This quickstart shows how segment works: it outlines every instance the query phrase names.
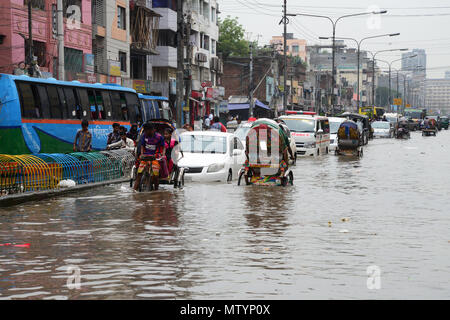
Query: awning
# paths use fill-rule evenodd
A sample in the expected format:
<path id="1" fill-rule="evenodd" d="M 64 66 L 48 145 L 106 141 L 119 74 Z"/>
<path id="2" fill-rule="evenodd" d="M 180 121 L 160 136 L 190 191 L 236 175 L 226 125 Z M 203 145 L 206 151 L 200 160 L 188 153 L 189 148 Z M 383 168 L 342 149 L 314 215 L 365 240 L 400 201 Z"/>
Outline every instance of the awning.
<path id="1" fill-rule="evenodd" d="M 228 110 L 245 110 L 250 108 L 250 106 L 247 102 L 246 104 L 228 104 Z M 270 110 L 270 108 L 258 100 L 256 100 L 255 103 L 255 107 L 264 108 L 262 109 Z"/>

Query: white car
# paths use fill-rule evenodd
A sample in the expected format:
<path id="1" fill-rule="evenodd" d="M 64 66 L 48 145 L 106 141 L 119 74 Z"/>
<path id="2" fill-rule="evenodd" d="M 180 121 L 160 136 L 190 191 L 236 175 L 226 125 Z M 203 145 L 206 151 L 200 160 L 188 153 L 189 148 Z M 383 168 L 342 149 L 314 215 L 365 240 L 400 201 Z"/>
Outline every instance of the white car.
<path id="1" fill-rule="evenodd" d="M 337 139 L 337 135 L 340 125 L 346 120 L 345 118 L 333 117 L 329 117 L 330 131 L 330 142 L 329 151 L 335 151 L 337 147 L 338 143 Z"/>
<path id="2" fill-rule="evenodd" d="M 386 121 L 376 121 L 371 124 L 371 125 L 374 131 L 373 135 L 375 139 L 376 138 L 393 138 L 394 136 L 394 128 L 392 124 L 390 122 Z"/>
<path id="3" fill-rule="evenodd" d="M 190 132 L 185 132 L 180 135 L 181 142 L 180 145 L 183 152 L 183 158 L 179 161 L 178 166 L 186 168 L 185 180 L 197 182 L 230 182 L 234 179 L 238 179 L 238 174 L 245 161 L 245 155 L 244 146 L 240 140 L 233 134 L 214 131 L 194 131 Z"/>

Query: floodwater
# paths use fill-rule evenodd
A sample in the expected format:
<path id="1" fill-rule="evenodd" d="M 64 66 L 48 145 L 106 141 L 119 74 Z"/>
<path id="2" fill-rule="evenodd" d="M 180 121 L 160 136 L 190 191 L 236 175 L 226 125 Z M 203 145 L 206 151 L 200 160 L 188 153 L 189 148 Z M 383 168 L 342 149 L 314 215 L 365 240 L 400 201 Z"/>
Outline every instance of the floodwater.
<path id="1" fill-rule="evenodd" d="M 126 185 L 114 185 L 61 198 L 0 209 L 0 243 L 31 244 L 30 248 L 0 246 L 0 299 L 318 299 L 418 299 L 450 299 L 450 131 L 441 131 L 436 138 L 413 133 L 410 141 L 376 140 L 366 146 L 363 159 L 342 158 L 331 155 L 313 159 L 300 159 L 294 171 L 296 184 L 292 187 L 240 187 L 234 184 L 189 184 L 182 190 L 164 189 L 154 193 L 138 194 L 130 192 Z M 81 284 L 77 289 L 78 271 Z"/>

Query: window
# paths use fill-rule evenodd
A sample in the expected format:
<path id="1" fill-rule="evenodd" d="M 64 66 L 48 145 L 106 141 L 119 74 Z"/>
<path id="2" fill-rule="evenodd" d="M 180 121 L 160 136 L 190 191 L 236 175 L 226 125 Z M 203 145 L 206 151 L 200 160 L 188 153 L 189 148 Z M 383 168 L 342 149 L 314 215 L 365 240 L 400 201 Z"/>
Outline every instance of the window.
<path id="1" fill-rule="evenodd" d="M 97 108 L 95 98 L 94 91 L 92 90 L 87 90 L 88 97 L 89 101 L 89 109 L 91 116 L 92 119 L 97 120 L 99 117 L 99 112 Z"/>
<path id="2" fill-rule="evenodd" d="M 102 96 L 101 91 L 97 90 L 95 90 L 95 98 L 97 106 L 98 118 L 99 120 L 103 120 L 106 119 L 106 116 L 104 104 Z"/>
<path id="3" fill-rule="evenodd" d="M 77 88 L 78 101 L 80 102 L 81 108 L 80 113 L 81 111 L 81 118 L 84 119 L 90 119 L 90 106 L 88 94 L 86 89 L 82 88 Z"/>
<path id="4" fill-rule="evenodd" d="M 75 89 L 71 87 L 66 87 L 63 89 L 66 98 L 68 114 L 68 118 L 75 119 L 81 119 L 82 112 L 81 105 L 81 104 L 78 99 Z"/>
<path id="5" fill-rule="evenodd" d="M 49 100 L 50 108 L 50 112 L 51 118 L 56 119 L 62 119 L 62 111 L 60 102 L 58 94 L 57 87 L 55 86 L 47 86 L 47 91 Z"/>
<path id="6" fill-rule="evenodd" d="M 111 94 L 112 110 L 112 115 L 114 120 L 118 120 L 122 118 L 121 109 L 121 104 L 119 92 L 115 91 L 113 91 L 109 94 Z"/>
<path id="7" fill-rule="evenodd" d="M 216 9 L 213 7 L 211 7 L 211 21 L 214 22 L 215 22 L 216 13 Z"/>
<path id="8" fill-rule="evenodd" d="M 33 86 L 28 83 L 18 82 L 17 86 L 20 94 L 22 117 L 25 118 L 37 119 L 41 118 L 41 113 L 39 103 L 36 98 L 35 86 Z"/>
<path id="9" fill-rule="evenodd" d="M 48 98 L 46 87 L 45 85 L 37 85 L 37 89 L 39 97 L 40 105 L 42 114 L 41 115 L 42 118 L 47 119 L 51 118 L 50 111 L 49 99 Z"/>
<path id="10" fill-rule="evenodd" d="M 65 70 L 71 71 L 75 73 L 79 73 L 83 72 L 83 51 L 65 47 L 64 50 L 64 54 Z"/>
<path id="11" fill-rule="evenodd" d="M 112 109 L 112 104 L 110 95 L 108 91 L 103 90 L 102 92 L 102 96 L 104 104 L 105 110 L 105 119 L 111 119 L 113 118 Z"/>
<path id="12" fill-rule="evenodd" d="M 118 23 L 118 28 L 124 30 L 126 30 L 126 10 L 124 7 L 118 6 L 117 5 Z"/>
<path id="13" fill-rule="evenodd" d="M 126 100 L 128 113 L 128 119 L 125 120 L 129 120 L 133 123 L 139 122 L 142 121 L 141 111 L 140 110 L 139 106 L 139 102 L 136 94 L 130 93 L 125 93 Z"/>
<path id="14" fill-rule="evenodd" d="M 121 120 L 128 121 L 129 119 L 129 112 L 126 100 L 124 93 L 119 93 L 120 101 L 120 115 L 119 119 Z"/>
<path id="15" fill-rule="evenodd" d="M 123 72 L 127 72 L 127 54 L 123 52 L 119 52 L 119 60 L 121 64 L 121 71 Z"/>
<path id="16" fill-rule="evenodd" d="M 295 53 L 299 53 L 299 46 L 297 45 L 293 45 L 292 47 L 292 51 Z"/>
<path id="17" fill-rule="evenodd" d="M 216 53 L 216 41 L 212 39 L 211 42 L 211 53 L 214 54 Z"/>
<path id="18" fill-rule="evenodd" d="M 67 119 L 68 117 L 68 107 L 66 98 L 64 92 L 63 87 L 59 86 L 58 85 L 57 89 L 60 102 L 61 106 L 62 115 L 62 119 Z"/>
<path id="19" fill-rule="evenodd" d="M 28 5 L 31 1 L 32 7 L 32 8 L 36 9 L 45 10 L 45 0 L 24 0 L 24 6 L 28 6 Z"/>

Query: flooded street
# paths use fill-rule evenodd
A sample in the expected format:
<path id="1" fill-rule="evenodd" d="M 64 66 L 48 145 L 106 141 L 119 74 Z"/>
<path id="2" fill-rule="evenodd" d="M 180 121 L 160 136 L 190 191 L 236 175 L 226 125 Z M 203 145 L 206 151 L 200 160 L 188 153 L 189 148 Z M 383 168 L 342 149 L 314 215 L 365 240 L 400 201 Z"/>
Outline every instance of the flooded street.
<path id="1" fill-rule="evenodd" d="M 318 299 L 415 299 L 450 298 L 450 183 L 450 132 L 442 130 L 436 138 L 413 133 L 410 140 L 373 140 L 366 146 L 363 159 L 344 158 L 331 155 L 313 159 L 300 159 L 294 169 L 295 183 L 294 187 L 238 187 L 235 180 L 232 184 L 187 184 L 183 190 L 164 189 L 154 193 L 136 194 L 130 191 L 127 185 L 114 185 L 65 197 L 0 209 L 0 243 L 31 244 L 30 248 L 0 246 L 0 299 Z M 381 289 L 369 290 L 367 268 L 375 265 L 380 271 Z M 69 289 L 66 281 L 77 267 L 80 271 L 81 289 Z"/>

